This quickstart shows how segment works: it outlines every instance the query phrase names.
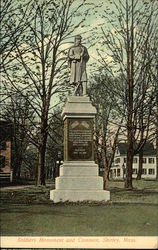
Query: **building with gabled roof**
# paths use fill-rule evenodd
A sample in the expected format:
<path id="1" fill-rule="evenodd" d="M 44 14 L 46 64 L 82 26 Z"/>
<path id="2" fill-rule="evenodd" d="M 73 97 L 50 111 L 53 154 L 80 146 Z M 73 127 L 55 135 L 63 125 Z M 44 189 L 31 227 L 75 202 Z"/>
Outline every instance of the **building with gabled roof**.
<path id="1" fill-rule="evenodd" d="M 127 143 L 123 142 L 119 142 L 121 143 L 118 143 L 116 149 L 113 164 L 110 171 L 110 178 L 112 179 L 116 179 L 120 180 L 125 178 L 126 167 L 127 159 Z M 156 172 L 157 174 L 156 167 L 156 151 L 152 143 L 148 142 L 144 145 L 143 150 L 143 163 L 142 178 L 145 179 L 156 179 Z M 133 173 L 132 177 L 135 178 L 137 177 L 139 166 L 139 155 L 135 155 L 133 159 Z"/>

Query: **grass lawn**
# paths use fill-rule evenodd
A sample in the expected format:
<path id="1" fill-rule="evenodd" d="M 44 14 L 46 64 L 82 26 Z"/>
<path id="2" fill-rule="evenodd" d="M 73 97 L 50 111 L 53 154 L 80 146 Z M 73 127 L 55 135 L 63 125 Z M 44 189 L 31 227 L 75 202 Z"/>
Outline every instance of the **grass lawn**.
<path id="1" fill-rule="evenodd" d="M 3 206 L 1 213 L 1 234 L 10 236 L 13 235 L 38 236 L 42 235 L 49 236 L 105 236 L 123 236 L 127 235 L 134 236 L 138 235 L 141 236 L 156 236 L 158 232 L 157 213 L 157 206 L 124 204 L 116 205 L 96 205 L 98 206 L 90 205 L 50 205 L 46 204 L 42 205 L 14 205 L 8 206 Z"/>
<path id="2" fill-rule="evenodd" d="M 154 181 L 144 181 L 134 182 L 134 190 L 130 191 L 125 191 L 123 188 L 123 182 L 112 182 L 110 181 L 107 186 L 107 189 L 111 191 L 111 201 L 105 204 L 101 203 L 67 203 L 53 204 L 53 202 L 49 200 L 49 192 L 52 187 L 29 187 L 21 189 L 9 190 L 2 190 L 1 195 L 1 236 L 18 236 L 16 235 L 26 236 L 95 236 L 157 236 L 158 232 L 158 211 L 157 207 L 158 203 L 158 182 Z"/>

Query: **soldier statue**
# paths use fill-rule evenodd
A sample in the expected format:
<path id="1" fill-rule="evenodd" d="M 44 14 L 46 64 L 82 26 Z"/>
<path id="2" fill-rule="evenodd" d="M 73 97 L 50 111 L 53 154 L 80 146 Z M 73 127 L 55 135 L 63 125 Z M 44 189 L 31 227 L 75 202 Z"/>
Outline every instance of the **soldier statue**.
<path id="1" fill-rule="evenodd" d="M 75 42 L 73 46 L 69 49 L 68 56 L 70 68 L 71 75 L 70 78 L 70 84 L 74 85 L 75 87 L 74 95 L 84 96 L 88 93 L 86 93 L 87 87 L 87 81 L 86 64 L 89 59 L 89 55 L 86 47 L 81 44 L 81 39 L 83 38 L 79 35 L 76 35 L 75 38 Z"/>

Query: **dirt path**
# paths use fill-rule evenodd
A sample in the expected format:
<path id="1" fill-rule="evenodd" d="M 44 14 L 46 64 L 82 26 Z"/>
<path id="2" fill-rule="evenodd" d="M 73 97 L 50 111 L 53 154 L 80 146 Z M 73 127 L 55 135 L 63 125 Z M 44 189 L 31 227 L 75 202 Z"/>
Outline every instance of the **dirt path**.
<path id="1" fill-rule="evenodd" d="M 4 192 L 2 191 L 6 191 L 9 190 L 7 191 L 12 190 L 18 190 L 26 188 L 31 188 L 36 186 L 34 185 L 18 185 L 16 186 L 10 186 L 6 187 L 2 187 L 1 186 L 0 191 Z M 47 183 L 46 186 L 46 187 L 50 187 L 53 186 L 53 182 L 51 185 L 51 183 Z"/>
<path id="2" fill-rule="evenodd" d="M 34 185 L 18 185 L 20 186 L 16 186 L 2 187 L 1 186 L 0 191 L 13 190 L 17 190 L 26 188 L 30 187 L 34 187 Z"/>

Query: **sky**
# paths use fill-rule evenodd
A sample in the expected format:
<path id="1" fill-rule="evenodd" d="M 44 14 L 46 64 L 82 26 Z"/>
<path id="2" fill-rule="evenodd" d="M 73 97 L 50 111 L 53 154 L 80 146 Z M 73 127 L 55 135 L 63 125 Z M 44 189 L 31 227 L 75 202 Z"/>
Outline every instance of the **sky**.
<path id="1" fill-rule="evenodd" d="M 99 58 L 97 51 L 97 49 L 101 49 L 100 42 L 102 41 L 103 37 L 101 30 L 102 27 L 106 31 L 108 26 L 106 20 L 103 16 L 105 10 L 109 9 L 109 11 L 116 11 L 115 6 L 109 2 L 114 2 L 118 4 L 119 0 L 88 0 L 86 1 L 88 4 L 92 4 L 91 9 L 86 18 L 83 24 L 79 27 L 72 33 L 70 38 L 68 39 L 66 44 L 62 45 L 62 48 L 65 48 L 68 52 L 68 48 L 74 43 L 74 38 L 76 34 L 81 34 L 82 36 L 82 41 L 83 45 L 87 47 L 89 52 L 90 58 L 87 64 L 87 67 L 88 79 L 91 74 L 92 73 L 90 72 L 97 73 L 97 69 L 101 64 L 98 62 Z M 75 10 L 79 4 L 83 2 L 83 0 L 73 0 L 73 10 Z M 76 23 L 80 20 L 81 20 L 81 15 L 76 15 L 79 13 L 75 13 L 74 16 L 73 22 Z M 81 12 L 86 10 L 86 4 L 82 4 L 84 5 L 81 8 Z M 109 62 L 111 60 L 110 56 L 105 59 Z M 94 41 L 96 42 L 91 47 L 91 42 L 95 42 Z M 96 37 L 98 37 L 98 41 L 97 39 L 95 40 Z M 59 0 L 55 0 L 59 2 L 61 1 Z M 44 0 L 38 0 L 40 1 L 38 2 L 42 1 Z M 120 1 L 125 2 L 125 0 Z"/>
<path id="2" fill-rule="evenodd" d="M 103 15 L 106 8 L 111 8 L 109 9 L 114 10 L 114 5 L 110 4 L 109 5 L 109 0 L 89 0 L 85 1 L 89 4 L 92 4 L 92 9 L 86 17 L 86 19 L 82 25 L 76 29 L 74 33 L 72 34 L 71 43 L 65 44 L 66 49 L 70 47 L 74 41 L 74 37 L 77 33 L 82 35 L 82 43 L 88 50 L 88 51 L 90 58 L 87 64 L 87 71 L 90 75 L 91 70 L 94 71 L 90 66 L 94 63 L 99 65 L 98 60 L 98 56 L 97 49 L 101 48 L 100 47 L 100 44 L 99 44 L 96 39 L 96 43 L 92 46 L 91 47 L 93 40 L 93 36 L 95 36 L 100 33 L 101 35 L 101 27 L 104 27 L 105 30 L 107 26 L 105 22 L 105 18 L 101 16 Z M 74 8 L 80 3 L 82 3 L 82 0 L 76 0 L 78 1 L 74 1 Z M 74 18 L 74 23 L 76 18 L 76 23 L 80 20 L 81 16 Z M 85 10 L 85 4 L 81 9 Z M 101 38 L 99 38 L 98 41 L 101 41 Z M 119 0 L 115 0 L 116 3 Z"/>

